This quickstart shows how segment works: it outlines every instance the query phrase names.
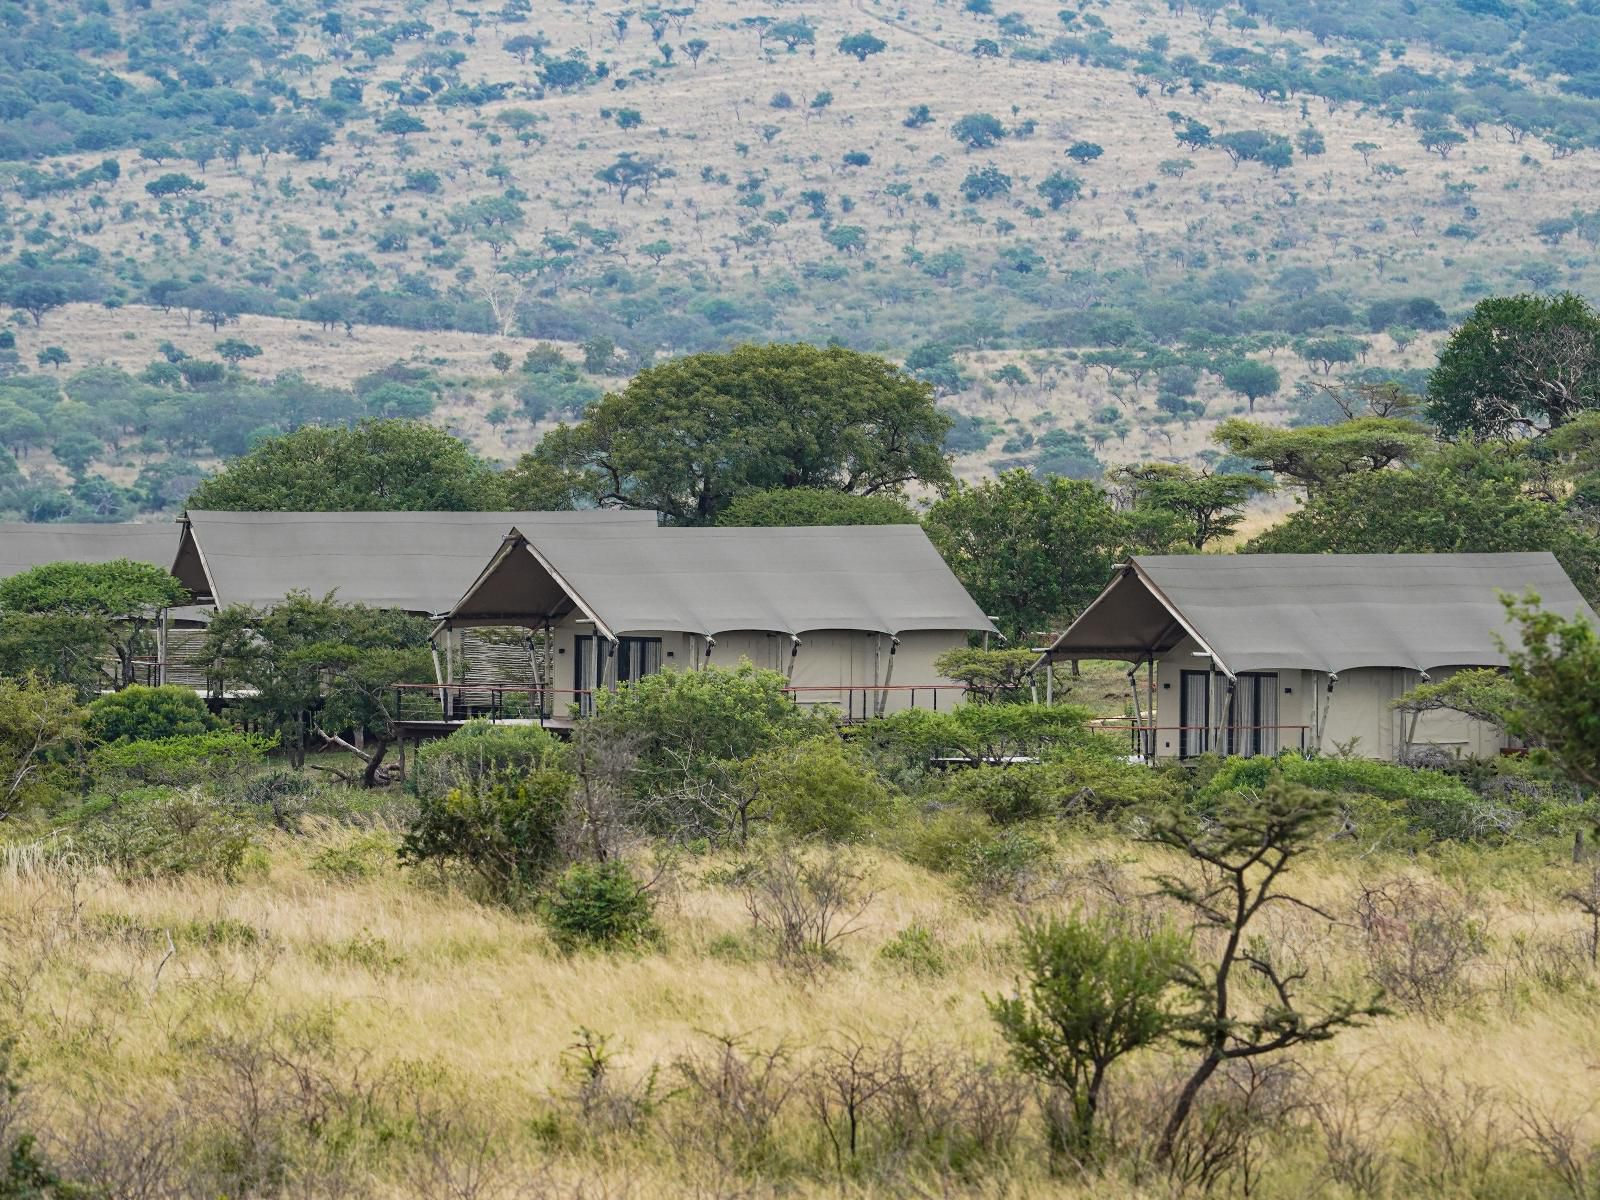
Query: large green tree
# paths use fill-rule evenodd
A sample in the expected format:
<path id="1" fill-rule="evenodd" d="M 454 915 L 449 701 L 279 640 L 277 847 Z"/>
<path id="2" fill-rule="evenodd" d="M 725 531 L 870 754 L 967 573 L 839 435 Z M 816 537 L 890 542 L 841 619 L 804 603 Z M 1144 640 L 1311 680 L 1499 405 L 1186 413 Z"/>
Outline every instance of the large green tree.
<path id="1" fill-rule="evenodd" d="M 720 514 L 717 524 L 727 526 L 789 527 L 804 526 L 918 524 L 918 515 L 897 495 L 860 495 L 820 489 L 795 488 L 747 493 L 737 498 Z"/>
<path id="2" fill-rule="evenodd" d="M 908 483 L 945 484 L 951 477 L 941 444 L 951 421 L 934 406 L 932 389 L 881 358 L 836 347 L 820 348 L 804 344 L 745 345 L 727 353 L 694 354 L 638 373 L 625 389 L 593 404 L 579 423 L 555 429 L 519 467 L 517 475 L 539 480 L 541 493 L 558 492 L 546 467 L 566 474 L 578 494 L 595 503 L 656 510 L 682 524 L 710 524 L 739 495 L 773 489 L 810 488 L 864 495 L 897 493 Z"/>
<path id="3" fill-rule="evenodd" d="M 285 435 L 264 440 L 197 488 L 187 502 L 190 508 L 241 511 L 472 511 L 498 509 L 504 501 L 502 481 L 489 467 L 475 459 L 465 444 L 441 430 L 402 419 L 367 420 L 352 428 L 307 426 Z"/>
<path id="4" fill-rule="evenodd" d="M 1255 496 L 1273 489 L 1270 481 L 1248 473 L 1213 474 L 1177 464 L 1147 463 L 1114 469 L 1109 476 L 1125 490 L 1130 506 L 1168 515 L 1181 523 L 1184 540 L 1196 550 L 1233 534 L 1243 519 L 1244 506 Z"/>
<path id="5" fill-rule="evenodd" d="M 1043 630 L 1059 628 L 1079 612 L 1102 590 L 1129 537 L 1129 523 L 1113 509 L 1099 488 L 1088 482 L 1058 478 L 1039 479 L 1019 468 L 975 486 L 959 485 L 930 509 L 924 522 L 930 537 L 977 602 L 1011 641 L 1019 643 Z"/>
<path id="6" fill-rule="evenodd" d="M 1415 462 L 1432 448 L 1435 440 L 1423 426 L 1403 418 L 1363 416 L 1329 425 L 1282 428 L 1234 418 L 1221 422 L 1214 434 L 1215 440 L 1234 454 L 1288 482 L 1313 492 L 1358 473 L 1380 471 L 1393 466 Z"/>
<path id="7" fill-rule="evenodd" d="M 1581 591 L 1592 600 L 1600 597 L 1600 544 L 1559 504 L 1545 497 L 1529 462 L 1521 457 L 1483 446 L 1470 444 L 1442 448 L 1410 468 L 1352 473 L 1308 495 L 1304 504 L 1283 522 L 1248 542 L 1245 551 L 1283 553 L 1509 552 L 1546 550 L 1555 554 Z"/>
<path id="8" fill-rule="evenodd" d="M 105 563 L 60 562 L 37 566 L 0 582 L 0 661 L 11 671 L 23 667 L 89 691 L 95 682 L 119 688 L 133 682 L 136 657 L 152 648 L 151 626 L 163 610 L 183 603 L 188 595 L 169 572 L 152 564 L 123 559 Z M 114 660 L 115 668 L 103 669 L 101 663 Z"/>
<path id="9" fill-rule="evenodd" d="M 392 610 L 350 605 L 298 592 L 268 609 L 234 604 L 220 611 L 209 625 L 202 657 L 213 665 L 220 683 L 238 693 L 235 710 L 278 733 L 292 763 L 301 766 L 311 739 L 338 739 L 343 731 L 360 730 L 369 744 L 364 748 L 346 746 L 364 761 L 363 782 L 370 787 L 395 733 L 394 683 L 433 680 L 426 619 Z"/>
<path id="10" fill-rule="evenodd" d="M 1568 293 L 1557 296 L 1521 295 L 1483 299 L 1444 344 L 1428 385 L 1428 414 L 1447 434 L 1497 438 L 1538 434 L 1563 425 L 1584 410 L 1600 407 L 1600 317 L 1582 297 Z"/>

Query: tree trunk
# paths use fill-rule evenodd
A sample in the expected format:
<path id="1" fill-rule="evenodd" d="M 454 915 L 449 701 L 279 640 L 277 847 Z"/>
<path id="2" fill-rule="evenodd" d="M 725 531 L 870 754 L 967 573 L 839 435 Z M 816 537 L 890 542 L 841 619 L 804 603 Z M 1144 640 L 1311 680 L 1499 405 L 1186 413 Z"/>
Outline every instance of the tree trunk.
<path id="1" fill-rule="evenodd" d="M 1220 1053 L 1213 1048 L 1186 1082 L 1178 1097 L 1164 1130 L 1157 1148 L 1157 1159 L 1164 1162 L 1170 1160 L 1174 1144 L 1186 1120 L 1201 1089 L 1213 1074 L 1223 1059 Z"/>
<path id="2" fill-rule="evenodd" d="M 376 787 L 376 774 L 389 746 L 389 741 L 386 737 L 377 740 L 375 748 L 371 751 L 363 773 L 363 787 L 369 789 Z"/>

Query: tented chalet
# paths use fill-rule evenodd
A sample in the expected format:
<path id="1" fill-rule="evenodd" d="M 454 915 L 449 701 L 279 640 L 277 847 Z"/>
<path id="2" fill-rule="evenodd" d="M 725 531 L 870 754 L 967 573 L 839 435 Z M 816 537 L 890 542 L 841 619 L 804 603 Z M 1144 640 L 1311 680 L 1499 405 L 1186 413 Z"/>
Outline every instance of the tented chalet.
<path id="1" fill-rule="evenodd" d="M 1154 759 L 1182 758 L 1210 752 L 1253 756 L 1286 750 L 1349 751 L 1364 757 L 1393 760 L 1423 746 L 1466 757 L 1494 755 L 1506 747 L 1503 733 L 1491 726 L 1443 711 L 1414 719 L 1391 708 L 1391 702 L 1424 681 L 1440 681 L 1461 668 L 1506 666 L 1506 646 L 1516 639 L 1500 597 L 1534 591 L 1549 611 L 1596 618 L 1554 557 L 1547 553 L 1500 554 L 1286 555 L 1137 556 L 1119 569 L 1103 592 L 1047 650 L 1044 660 L 1115 659 L 1133 663 L 1138 707 L 1134 739 L 1141 755 Z"/>
<path id="2" fill-rule="evenodd" d="M 586 529 L 615 525 L 654 530 L 657 518 L 654 512 L 596 510 L 579 512 L 248 512 L 191 510 L 181 518 L 182 534 L 171 570 L 199 601 L 218 609 L 233 604 L 268 608 L 295 590 L 319 599 L 331 594 L 340 602 L 395 609 L 432 618 L 448 609 L 477 575 L 510 527 Z M 479 628 L 466 635 L 439 639 L 440 679 L 486 685 L 531 686 L 537 678 L 539 650 L 523 630 Z"/>
<path id="3" fill-rule="evenodd" d="M 125 558 L 166 568 L 171 565 L 179 534 L 178 527 L 170 522 L 158 523 L 0 523 L 0 579 L 7 578 L 37 566 L 60 562 L 105 563 Z"/>
<path id="4" fill-rule="evenodd" d="M 497 550 L 508 528 L 589 530 L 601 525 L 623 525 L 638 529 L 655 529 L 657 518 L 654 512 L 595 510 L 580 512 L 244 512 L 191 510 L 183 515 L 172 572 L 197 600 L 219 608 L 234 604 L 267 608 L 295 590 L 320 599 L 332 593 L 338 601 L 434 616 L 447 611 Z"/>
<path id="5" fill-rule="evenodd" d="M 660 670 L 736 665 L 741 659 L 787 674 L 801 702 L 833 704 L 851 718 L 956 702 L 962 691 L 933 668 L 939 654 L 967 644 L 968 633 L 994 629 L 917 525 L 798 528 L 638 528 L 621 525 L 594 527 L 518 524 L 444 617 L 444 627 L 455 632 L 481 625 L 514 625 L 540 631 L 547 649 L 544 688 L 576 694 L 581 708 L 593 692 Z"/>

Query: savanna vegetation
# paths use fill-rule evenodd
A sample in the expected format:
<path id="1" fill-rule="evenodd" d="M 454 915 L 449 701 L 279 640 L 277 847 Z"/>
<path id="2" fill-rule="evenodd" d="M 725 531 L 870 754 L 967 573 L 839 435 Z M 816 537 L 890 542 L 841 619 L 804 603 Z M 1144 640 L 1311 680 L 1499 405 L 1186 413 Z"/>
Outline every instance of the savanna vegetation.
<path id="1" fill-rule="evenodd" d="M 1328 756 L 1140 766 L 1089 724 L 1107 685 L 1095 672 L 1059 683 L 1067 703 L 1031 704 L 1005 652 L 958 651 L 946 669 L 981 686 L 954 712 L 912 711 L 847 730 L 789 700 L 782 675 L 743 667 L 652 675 L 605 695 L 567 743 L 536 727 L 472 723 L 415 754 L 404 781 L 344 770 L 355 729 L 383 735 L 362 678 L 395 670 L 413 636 L 399 624 L 302 600 L 256 620 L 280 662 L 247 705 L 215 716 L 190 689 L 128 687 L 91 700 L 35 674 L 0 681 L 0 890 L 3 1184 L 14 1196 L 861 1195 L 1337 1195 L 1584 1196 L 1599 1141 L 1586 1078 L 1600 989 L 1595 947 L 1594 696 L 1571 681 L 1600 667 L 1593 629 L 1519 608 L 1526 644 L 1509 674 L 1415 700 L 1486 712 L 1537 747 L 1530 758 L 1422 769 Z M 310 726 L 312 752 L 283 753 Z"/>

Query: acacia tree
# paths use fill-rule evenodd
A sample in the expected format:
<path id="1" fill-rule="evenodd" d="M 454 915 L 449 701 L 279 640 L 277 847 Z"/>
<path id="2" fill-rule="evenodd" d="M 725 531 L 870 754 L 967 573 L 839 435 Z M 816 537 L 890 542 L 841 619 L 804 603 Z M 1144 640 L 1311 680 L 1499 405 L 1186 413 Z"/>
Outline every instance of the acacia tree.
<path id="1" fill-rule="evenodd" d="M 1308 1009 L 1298 994 L 1309 973 L 1304 967 L 1288 964 L 1255 933 L 1257 919 L 1269 906 L 1289 904 L 1334 923 L 1334 917 L 1280 889 L 1290 864 L 1309 850 L 1337 811 L 1336 797 L 1274 782 L 1259 796 L 1246 797 L 1207 816 L 1169 808 L 1156 817 L 1144 839 L 1186 856 L 1196 869 L 1191 875 L 1163 874 L 1154 877 L 1158 893 L 1188 908 L 1198 928 L 1209 930 L 1220 944 L 1214 961 L 1181 965 L 1178 979 L 1195 1004 L 1185 1022 L 1184 1037 L 1201 1055 L 1181 1089 L 1158 1142 L 1158 1156 L 1167 1161 L 1202 1089 L 1224 1063 L 1282 1053 L 1297 1046 L 1331 1039 L 1341 1030 L 1386 1013 L 1375 997 L 1357 999 L 1333 996 Z M 1241 1006 L 1237 975 L 1245 972 L 1264 983 L 1268 995 L 1260 1005 Z"/>
<path id="2" fill-rule="evenodd" d="M 883 52 L 887 47 L 887 42 L 868 32 L 859 32 L 842 37 L 837 46 L 839 52 L 857 57 L 859 61 L 864 63 L 868 57 Z"/>
<path id="3" fill-rule="evenodd" d="M 215 672 L 214 682 L 245 690 L 235 702 L 242 712 L 277 731 L 293 765 L 303 766 L 309 739 L 314 736 L 344 747 L 364 760 L 363 783 L 369 788 L 395 735 L 392 686 L 401 682 L 429 682 L 432 678 L 427 619 L 391 610 L 338 603 L 331 595 L 320 599 L 296 591 L 268 609 L 235 604 L 219 612 L 208 628 L 202 655 Z M 342 740 L 341 732 L 358 728 L 373 744 L 364 750 Z"/>
<path id="4" fill-rule="evenodd" d="M 188 594 L 169 572 L 152 564 L 121 559 L 104 563 L 61 562 L 39 565 L 0 582 L 0 621 L 11 625 L 10 636 L 36 641 L 50 653 L 59 654 L 57 677 L 82 684 L 86 668 L 101 655 L 113 655 L 118 665 L 111 682 L 117 689 L 133 682 L 135 659 L 148 642 L 149 628 L 163 610 L 185 602 Z"/>
<path id="5" fill-rule="evenodd" d="M 819 348 L 803 344 L 775 344 L 688 356 L 639 372 L 623 390 L 592 404 L 578 424 L 557 428 L 512 473 L 509 482 L 516 492 L 524 475 L 550 482 L 553 470 L 594 503 L 657 510 L 680 524 L 710 524 L 740 494 L 773 489 L 812 488 L 865 495 L 898 493 L 908 483 L 945 484 L 952 478 L 941 445 L 950 421 L 934 407 L 932 389 L 883 359 L 839 347 Z"/>
<path id="6" fill-rule="evenodd" d="M 1243 518 L 1244 507 L 1254 496 L 1273 490 L 1270 482 L 1257 476 L 1243 473 L 1212 474 L 1177 464 L 1147 463 L 1142 465 L 1121 467 L 1111 472 L 1111 479 L 1124 487 L 1129 507 L 1150 509 L 1173 516 L 1183 523 L 1185 541 L 1198 551 L 1212 542 L 1233 535 Z"/>
<path id="7" fill-rule="evenodd" d="M 1277 394 L 1281 387 L 1281 376 L 1275 367 L 1254 359 L 1242 358 L 1228 364 L 1223 369 L 1223 382 L 1225 387 L 1247 399 L 1249 410 L 1252 414 L 1257 400 Z"/>
<path id="8" fill-rule="evenodd" d="M 1283 429 L 1235 418 L 1223 422 L 1214 433 L 1215 440 L 1234 454 L 1312 493 L 1351 475 L 1415 463 L 1433 448 L 1433 439 L 1423 425 L 1400 417 L 1359 417 L 1337 424 Z"/>

